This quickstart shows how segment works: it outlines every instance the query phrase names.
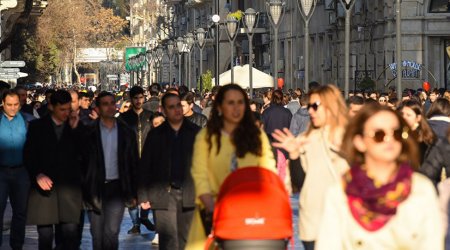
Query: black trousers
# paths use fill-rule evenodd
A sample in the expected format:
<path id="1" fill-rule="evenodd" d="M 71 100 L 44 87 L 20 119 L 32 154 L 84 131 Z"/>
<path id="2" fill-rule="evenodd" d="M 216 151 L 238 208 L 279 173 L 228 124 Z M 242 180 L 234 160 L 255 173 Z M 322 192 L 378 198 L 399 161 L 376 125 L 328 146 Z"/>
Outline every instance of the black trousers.
<path id="1" fill-rule="evenodd" d="M 88 215 L 91 225 L 90 231 L 92 236 L 93 248 L 95 250 L 113 250 L 118 249 L 119 245 L 118 238 L 120 231 L 120 226 L 122 221 L 125 208 L 119 181 L 114 181 L 104 185 L 102 200 L 102 209 L 100 213 L 97 213 L 89 210 Z"/>
<path id="2" fill-rule="evenodd" d="M 302 241 L 302 243 L 304 247 L 305 250 L 314 250 L 315 246 L 315 241 Z"/>
<path id="3" fill-rule="evenodd" d="M 159 209 L 154 210 L 156 231 L 159 235 L 159 250 L 182 250 L 185 248 L 191 223 L 194 215 L 194 208 L 182 208 L 182 189 L 172 189 L 169 193 L 169 202 L 168 209 L 163 210 Z"/>
<path id="4" fill-rule="evenodd" d="M 57 226 L 60 234 L 59 240 L 56 243 L 56 249 L 72 250 L 76 250 L 79 248 L 78 231 L 78 224 L 70 223 L 62 223 L 55 225 L 37 225 L 38 236 L 38 240 L 39 250 L 53 250 L 53 240 Z"/>

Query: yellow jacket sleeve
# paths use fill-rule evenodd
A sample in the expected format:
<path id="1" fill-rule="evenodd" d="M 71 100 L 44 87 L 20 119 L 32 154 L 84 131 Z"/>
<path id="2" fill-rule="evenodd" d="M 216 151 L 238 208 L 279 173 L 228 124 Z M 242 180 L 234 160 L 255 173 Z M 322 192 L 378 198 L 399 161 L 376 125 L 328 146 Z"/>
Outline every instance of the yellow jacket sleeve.
<path id="1" fill-rule="evenodd" d="M 204 194 L 212 193 L 212 191 L 209 183 L 208 174 L 208 153 L 209 155 L 208 145 L 206 139 L 206 128 L 203 128 L 197 135 L 195 140 L 192 165 L 191 173 L 194 181 L 196 193 L 197 197 Z"/>
<path id="2" fill-rule="evenodd" d="M 276 163 L 269 140 L 266 134 L 262 129 L 261 132 L 262 151 L 262 155 L 260 158 L 259 163 L 261 167 L 268 169 L 274 172 L 275 173 L 277 173 L 276 167 Z"/>

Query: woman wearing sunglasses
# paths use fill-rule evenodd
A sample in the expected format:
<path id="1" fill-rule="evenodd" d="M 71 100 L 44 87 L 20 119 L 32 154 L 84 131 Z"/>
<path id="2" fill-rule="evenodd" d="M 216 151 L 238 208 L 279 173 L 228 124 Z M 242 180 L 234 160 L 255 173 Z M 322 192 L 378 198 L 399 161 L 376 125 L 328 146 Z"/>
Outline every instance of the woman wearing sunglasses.
<path id="1" fill-rule="evenodd" d="M 314 249 L 314 243 L 316 239 L 322 214 L 325 193 L 328 187 L 341 180 L 341 175 L 348 170 L 348 165 L 345 160 L 337 154 L 339 150 L 344 130 L 347 123 L 347 109 L 343 98 L 338 88 L 333 85 L 324 85 L 315 89 L 310 92 L 309 104 L 307 106 L 311 121 L 309 129 L 303 134 L 297 137 L 293 136 L 291 132 L 286 128 L 281 131 L 276 129 L 272 136 L 279 143 L 273 143 L 273 146 L 286 150 L 289 154 L 291 161 L 291 168 L 293 173 L 299 172 L 305 174 L 301 188 L 299 214 L 300 237 L 306 250 L 310 250 Z M 300 165 L 299 157 L 302 160 Z"/>
<path id="2" fill-rule="evenodd" d="M 342 177 L 341 182 L 329 189 L 325 198 L 325 206 L 317 242 L 317 250 L 372 249 L 443 249 L 443 241 L 442 222 L 435 190 L 431 182 L 425 177 L 412 170 L 418 166 L 417 147 L 414 139 L 409 134 L 409 127 L 397 112 L 379 105 L 368 105 L 358 113 L 356 117 L 350 121 L 343 139 L 341 151 L 351 165 L 351 169 Z"/>

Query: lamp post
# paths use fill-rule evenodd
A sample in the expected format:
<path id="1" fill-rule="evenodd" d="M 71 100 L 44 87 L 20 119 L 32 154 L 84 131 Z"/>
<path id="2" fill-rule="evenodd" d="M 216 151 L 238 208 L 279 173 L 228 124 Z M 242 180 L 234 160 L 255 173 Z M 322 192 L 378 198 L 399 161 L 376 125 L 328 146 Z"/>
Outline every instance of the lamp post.
<path id="1" fill-rule="evenodd" d="M 181 81 L 182 73 L 181 75 L 182 69 L 181 71 L 182 60 L 182 56 L 184 48 L 184 41 L 182 37 L 178 37 L 176 41 L 177 50 L 178 54 L 178 67 L 179 65 L 178 72 L 178 81 L 179 85 L 181 85 Z"/>
<path id="2" fill-rule="evenodd" d="M 244 21 L 244 23 L 247 29 L 247 35 L 249 39 L 249 80 L 250 94 L 250 98 L 253 98 L 253 71 L 253 43 L 254 27 L 257 25 L 258 21 L 257 17 L 258 13 L 253 9 L 252 8 L 248 8 L 245 12 Z"/>
<path id="3" fill-rule="evenodd" d="M 170 40 L 167 45 L 168 56 L 169 60 L 169 84 L 170 84 L 172 76 L 172 60 L 174 52 L 174 44 L 172 40 Z"/>
<path id="4" fill-rule="evenodd" d="M 240 22 L 235 18 L 231 16 L 227 16 L 226 25 L 226 30 L 230 44 L 231 48 L 231 83 L 234 83 L 234 43 L 237 36 L 237 30 L 238 32 Z"/>
<path id="5" fill-rule="evenodd" d="M 148 79 L 149 87 L 152 83 L 152 76 L 151 78 L 152 71 L 151 73 L 152 67 L 153 59 L 151 50 L 147 50 L 146 53 L 146 58 L 148 67 L 148 71 L 149 77 Z"/>
<path id="6" fill-rule="evenodd" d="M 267 13 L 268 12 L 270 17 L 269 19 L 273 27 L 274 31 L 274 60 L 272 61 L 273 67 L 274 87 L 275 89 L 277 85 L 278 63 L 278 30 L 280 25 L 282 21 L 282 17 L 284 16 L 285 0 L 266 0 L 266 9 L 268 9 Z"/>
<path id="7" fill-rule="evenodd" d="M 206 43 L 205 37 L 206 35 L 206 31 L 202 28 L 198 28 L 196 32 L 197 42 L 197 46 L 199 47 L 200 57 L 200 68 L 199 72 L 200 78 L 200 92 L 202 91 L 203 87 L 203 83 L 201 78 L 203 71 L 203 50 Z"/>
<path id="8" fill-rule="evenodd" d="M 187 33 L 186 36 L 186 43 L 188 54 L 188 88 L 190 91 L 191 87 L 191 56 L 192 48 L 195 42 L 194 37 L 195 36 L 191 33 Z"/>
<path id="9" fill-rule="evenodd" d="M 340 0 L 340 1 L 342 5 L 345 10 L 346 15 L 345 20 L 345 73 L 344 78 L 345 76 L 344 83 L 344 98 L 348 98 L 349 94 L 350 68 L 350 25 L 351 11 L 356 1 L 354 0 Z"/>
<path id="10" fill-rule="evenodd" d="M 159 64 L 158 66 L 160 71 L 159 78 L 159 82 L 162 83 L 162 62 L 164 51 L 162 46 L 161 45 L 157 45 L 159 46 L 156 49 L 156 53 L 158 60 L 158 64 Z"/>
<path id="11" fill-rule="evenodd" d="M 305 22 L 304 39 L 304 45 L 305 67 L 305 76 L 304 80 L 305 86 L 305 91 L 308 92 L 309 90 L 309 22 L 315 10 L 317 4 L 317 0 L 298 0 L 298 7 L 303 18 Z"/>
<path id="12" fill-rule="evenodd" d="M 402 51 L 401 24 L 401 0 L 396 0 L 396 51 L 397 77 L 396 81 L 397 83 L 397 96 L 398 100 L 402 100 Z"/>
<path id="13" fill-rule="evenodd" d="M 215 47 L 214 45 L 215 53 L 215 86 L 218 86 L 219 84 L 219 49 L 220 29 L 220 17 L 218 14 L 218 0 L 217 0 L 216 5 L 216 14 L 212 16 L 212 21 L 214 22 L 215 26 L 214 39 L 215 37 Z M 213 35 L 212 31 L 211 34 L 212 35 Z"/>

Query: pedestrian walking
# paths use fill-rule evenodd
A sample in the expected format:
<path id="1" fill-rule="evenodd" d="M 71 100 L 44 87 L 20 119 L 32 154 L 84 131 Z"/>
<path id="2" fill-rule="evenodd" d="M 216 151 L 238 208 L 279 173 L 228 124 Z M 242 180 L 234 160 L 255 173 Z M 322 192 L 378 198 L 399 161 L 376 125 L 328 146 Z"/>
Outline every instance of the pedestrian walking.
<path id="1" fill-rule="evenodd" d="M 251 166 L 258 166 L 266 168 L 276 172 L 275 165 L 275 161 L 267 135 L 260 129 L 256 125 L 255 119 L 251 111 L 248 97 L 244 90 L 238 85 L 234 84 L 228 84 L 219 89 L 211 110 L 211 117 L 208 121 L 206 128 L 202 129 L 197 136 L 195 142 L 193 159 L 192 174 L 195 183 L 196 195 L 201 201 L 201 208 L 195 213 L 202 211 L 203 217 L 206 222 L 211 220 L 214 209 L 214 204 L 221 185 L 227 176 L 236 169 Z M 205 234 L 209 234 L 209 231 L 199 224 L 199 220 L 195 219 L 191 228 L 191 233 L 187 249 L 203 249 Z"/>
<path id="2" fill-rule="evenodd" d="M 87 145 L 84 152 L 83 175 L 83 193 L 91 225 L 90 231 L 92 236 L 93 250 L 99 250 L 104 249 L 113 250 L 119 247 L 118 237 L 125 207 L 136 207 L 136 197 L 135 176 L 138 160 L 138 152 L 135 133 L 122 121 L 115 118 L 116 109 L 115 104 L 115 97 L 112 93 L 106 92 L 101 92 L 96 99 L 96 110 L 99 115 L 99 119 L 86 137 Z"/>
<path id="3" fill-rule="evenodd" d="M 27 168 L 32 182 L 29 194 L 27 220 L 28 224 L 37 225 L 39 249 L 48 250 L 53 249 L 54 227 L 59 227 L 61 239 L 57 243 L 57 249 L 78 249 L 79 245 L 78 234 L 78 224 L 82 205 L 80 165 L 80 139 L 83 133 L 83 127 L 79 122 L 79 118 L 76 113 L 71 112 L 71 96 L 67 91 L 59 90 L 51 95 L 48 105 L 49 115 L 30 123 L 24 150 L 24 163 Z"/>
<path id="4" fill-rule="evenodd" d="M 322 218 L 322 214 L 324 203 L 324 198 L 326 190 L 335 183 L 340 182 L 340 177 L 348 168 L 347 162 L 342 158 L 338 154 L 344 130 L 347 123 L 347 109 L 343 98 L 338 88 L 333 85 L 325 85 L 317 87 L 310 91 L 309 103 L 307 108 L 311 118 L 311 124 L 308 130 L 296 138 L 288 129 L 277 130 L 271 135 L 279 142 L 272 144 L 276 147 L 281 148 L 287 151 L 290 159 L 291 169 L 298 169 L 301 171 L 292 171 L 304 173 L 304 179 L 295 183 L 302 183 L 299 208 L 299 228 L 300 238 L 306 250 L 313 250 L 319 228 L 319 224 Z"/>
<path id="5" fill-rule="evenodd" d="M 179 95 L 168 93 L 162 97 L 162 109 L 166 117 L 166 121 L 157 128 L 150 131 L 145 142 L 138 175 L 138 198 L 141 207 L 147 209 L 151 208 L 154 212 L 156 224 L 156 230 L 159 235 L 159 249 L 175 250 L 177 249 L 181 250 L 185 249 L 187 239 L 195 207 L 195 193 L 194 186 L 191 174 L 191 165 L 195 136 L 200 128 L 183 116 L 183 111 Z"/>
<path id="6" fill-rule="evenodd" d="M 194 112 L 193 108 L 194 108 L 195 103 L 194 102 L 194 95 L 192 92 L 188 92 L 182 95 L 181 96 L 181 102 L 183 110 L 183 115 L 191 122 L 202 128 L 206 126 L 207 121 L 207 117 L 204 115 L 200 113 Z"/>
<path id="7" fill-rule="evenodd" d="M 21 249 L 24 243 L 28 195 L 30 184 L 29 177 L 23 163 L 23 148 L 25 143 L 28 124 L 25 114 L 19 111 L 21 108 L 19 94 L 13 90 L 7 90 L 2 97 L 2 103 L 3 109 L 0 115 L 0 210 L 1 214 L 0 225 L 0 247 L 2 246 L 3 220 L 5 209 L 9 198 L 12 208 L 11 230 L 9 244 L 12 249 Z"/>
<path id="8" fill-rule="evenodd" d="M 121 114 L 119 118 L 124 122 L 132 129 L 133 129 L 136 135 L 136 140 L 138 144 L 138 150 L 139 158 L 143 157 L 142 156 L 142 152 L 148 133 L 151 129 L 152 125 L 153 114 L 151 111 L 143 109 L 144 99 L 144 89 L 139 86 L 135 86 L 130 89 L 129 94 L 131 102 L 131 108 L 127 111 Z M 133 225 L 133 227 L 127 232 L 130 234 L 140 234 L 140 228 L 141 222 L 148 230 L 153 231 L 155 230 L 153 223 L 148 218 L 150 209 L 143 209 L 136 206 L 136 207 L 128 209 Z"/>
<path id="9" fill-rule="evenodd" d="M 363 249 L 443 249 L 444 238 L 441 214 L 435 189 L 430 181 L 426 177 L 414 172 L 413 168 L 417 168 L 419 164 L 417 145 L 406 122 L 394 110 L 378 105 L 368 105 L 361 110 L 349 124 L 343 139 L 341 150 L 346 159 L 353 167 L 340 178 L 341 182 L 334 185 L 330 188 L 325 198 L 325 204 L 317 242 L 317 250 L 324 250 L 334 249 L 339 250 L 365 248 Z"/>

